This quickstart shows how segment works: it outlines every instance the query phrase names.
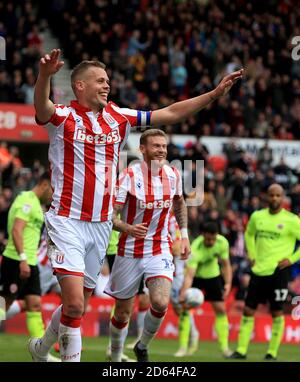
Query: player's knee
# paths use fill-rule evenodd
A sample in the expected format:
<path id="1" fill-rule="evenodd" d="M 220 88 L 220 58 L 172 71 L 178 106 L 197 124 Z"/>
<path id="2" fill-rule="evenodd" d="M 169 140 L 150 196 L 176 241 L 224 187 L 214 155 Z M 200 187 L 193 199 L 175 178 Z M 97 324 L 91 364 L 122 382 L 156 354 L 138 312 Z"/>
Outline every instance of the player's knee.
<path id="1" fill-rule="evenodd" d="M 115 309 L 114 316 L 117 321 L 124 323 L 129 321 L 131 313 L 131 309 L 129 308 L 123 308 L 121 309 Z"/>
<path id="2" fill-rule="evenodd" d="M 83 301 L 77 301 L 79 302 L 73 301 L 65 304 L 63 304 L 63 312 L 66 316 L 73 317 L 80 317 L 83 315 L 84 311 L 84 305 Z"/>
<path id="3" fill-rule="evenodd" d="M 151 303 L 152 308 L 156 311 L 162 313 L 166 311 L 168 307 L 168 300 L 160 299 L 154 299 L 156 300 L 152 300 Z"/>

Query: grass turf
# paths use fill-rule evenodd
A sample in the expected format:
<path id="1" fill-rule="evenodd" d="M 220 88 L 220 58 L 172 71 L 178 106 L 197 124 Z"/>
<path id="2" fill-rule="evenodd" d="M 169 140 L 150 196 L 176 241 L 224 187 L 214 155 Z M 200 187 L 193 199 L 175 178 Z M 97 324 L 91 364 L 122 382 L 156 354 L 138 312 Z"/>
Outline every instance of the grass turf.
<path id="1" fill-rule="evenodd" d="M 208 342 L 200 341 L 198 350 L 194 355 L 178 358 L 173 356 L 179 346 L 177 340 L 155 339 L 151 345 L 149 354 L 152 362 L 246 362 L 262 362 L 267 349 L 267 343 L 251 343 L 250 345 L 247 359 L 242 361 L 228 360 L 222 358 L 216 342 Z M 0 362 L 30 362 L 31 358 L 27 350 L 28 337 L 24 335 L 20 335 L 0 333 Z M 83 343 L 82 362 L 104 362 L 106 359 L 106 350 L 108 341 L 108 337 L 103 337 L 94 338 L 83 338 Z M 278 361 L 287 362 L 300 362 L 300 356 L 299 345 L 288 345 L 282 344 L 279 352 Z M 134 353 L 130 350 L 125 350 L 125 354 L 134 359 Z M 235 350 L 235 344 L 231 342 L 231 348 Z M 132 338 L 128 337 L 127 343 L 131 342 Z"/>

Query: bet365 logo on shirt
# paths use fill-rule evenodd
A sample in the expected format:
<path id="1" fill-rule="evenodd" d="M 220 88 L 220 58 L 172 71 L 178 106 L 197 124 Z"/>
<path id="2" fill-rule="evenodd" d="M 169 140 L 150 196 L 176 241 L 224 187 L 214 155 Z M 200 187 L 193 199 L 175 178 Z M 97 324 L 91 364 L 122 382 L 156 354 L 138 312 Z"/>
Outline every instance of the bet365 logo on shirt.
<path id="1" fill-rule="evenodd" d="M 140 203 L 140 208 L 143 209 L 157 209 L 170 208 L 171 204 L 171 200 L 155 200 L 152 202 L 150 202 L 146 203 L 146 202 L 141 200 Z"/>
<path id="2" fill-rule="evenodd" d="M 296 305 L 293 309 L 291 313 L 292 319 L 296 320 L 300 320 L 300 296 L 295 296 L 294 298 L 293 296 L 292 302 L 291 300 L 292 305 Z"/>

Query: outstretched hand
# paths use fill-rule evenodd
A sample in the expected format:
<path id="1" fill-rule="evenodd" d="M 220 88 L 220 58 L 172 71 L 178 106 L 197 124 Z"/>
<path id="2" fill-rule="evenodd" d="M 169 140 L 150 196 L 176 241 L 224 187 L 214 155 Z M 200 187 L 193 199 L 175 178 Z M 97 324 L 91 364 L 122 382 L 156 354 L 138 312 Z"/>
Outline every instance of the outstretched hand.
<path id="1" fill-rule="evenodd" d="M 39 64 L 40 74 L 47 76 L 50 76 L 54 74 L 59 71 L 64 64 L 64 62 L 59 60 L 60 54 L 61 53 L 60 49 L 53 49 L 50 54 L 45 54 L 40 60 Z"/>
<path id="2" fill-rule="evenodd" d="M 233 85 L 235 83 L 243 77 L 244 69 L 240 69 L 240 70 L 234 72 L 224 77 L 219 84 L 213 91 L 213 98 L 216 99 L 227 94 Z"/>

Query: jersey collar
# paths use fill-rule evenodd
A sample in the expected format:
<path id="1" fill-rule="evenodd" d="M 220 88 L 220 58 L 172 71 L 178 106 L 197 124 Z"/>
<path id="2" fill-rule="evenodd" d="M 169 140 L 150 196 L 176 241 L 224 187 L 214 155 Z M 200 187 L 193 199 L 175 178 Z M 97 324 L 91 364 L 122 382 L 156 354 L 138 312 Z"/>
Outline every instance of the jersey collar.
<path id="1" fill-rule="evenodd" d="M 86 107 L 79 104 L 77 100 L 73 100 L 70 102 L 70 106 L 76 110 L 80 112 L 92 112 L 92 110 L 91 109 Z M 102 112 L 101 108 L 98 113 L 98 115 L 102 113 Z"/>

